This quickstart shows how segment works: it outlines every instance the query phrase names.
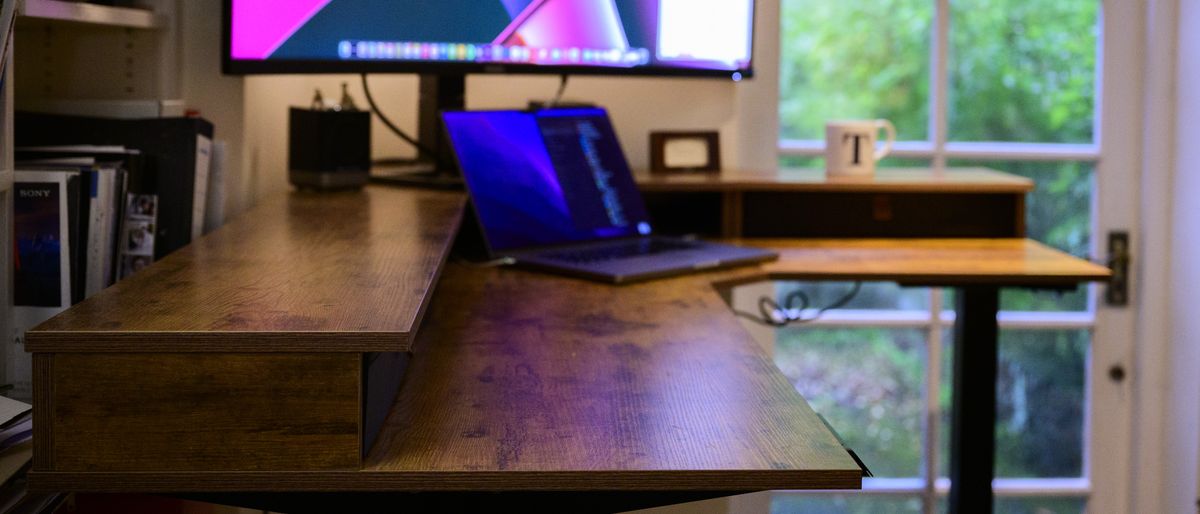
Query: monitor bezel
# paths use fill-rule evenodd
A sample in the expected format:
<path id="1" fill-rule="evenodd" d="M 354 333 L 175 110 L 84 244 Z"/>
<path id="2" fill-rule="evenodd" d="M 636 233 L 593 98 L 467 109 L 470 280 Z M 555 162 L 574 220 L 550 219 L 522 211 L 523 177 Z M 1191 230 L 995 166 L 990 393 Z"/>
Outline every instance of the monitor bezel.
<path id="1" fill-rule="evenodd" d="M 222 0 L 222 72 L 227 75 L 314 74 L 368 74 L 395 73 L 452 75 L 479 74 L 605 75 L 618 76 L 724 78 L 735 80 L 753 77 L 756 29 L 757 0 L 752 0 L 750 61 L 744 69 L 732 70 L 654 66 L 626 68 L 591 66 L 549 65 L 526 65 L 502 63 L 402 61 L 266 60 L 234 60 L 231 55 L 232 17 L 232 0 Z"/>

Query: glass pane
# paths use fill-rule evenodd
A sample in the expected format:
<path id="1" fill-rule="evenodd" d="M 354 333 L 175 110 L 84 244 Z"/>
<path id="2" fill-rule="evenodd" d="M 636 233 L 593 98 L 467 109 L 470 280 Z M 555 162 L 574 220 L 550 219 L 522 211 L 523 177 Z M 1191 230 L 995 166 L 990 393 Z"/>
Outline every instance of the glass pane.
<path id="1" fill-rule="evenodd" d="M 858 292 L 840 309 L 929 311 L 929 288 L 901 287 L 895 283 L 879 282 L 863 282 Z M 787 307 L 790 296 L 792 308 L 806 308 L 801 306 L 802 300 L 796 292 L 802 293 L 808 301 L 807 308 L 822 308 L 827 307 L 840 300 L 853 291 L 853 282 L 779 282 L 776 287 L 779 304 Z"/>
<path id="2" fill-rule="evenodd" d="M 927 355 L 925 349 L 926 332 L 918 329 L 791 327 L 778 331 L 775 361 L 778 366 L 815 410 L 824 417 L 877 477 L 917 477 L 921 468 L 922 455 L 923 379 Z"/>
<path id="3" fill-rule="evenodd" d="M 858 494 L 852 495 L 837 495 L 790 493 L 777 493 L 772 496 L 771 514 L 917 514 L 922 512 L 922 503 L 919 498 L 907 496 L 878 496 Z"/>
<path id="4" fill-rule="evenodd" d="M 996 457 L 995 476 L 1009 478 L 1069 478 L 1082 476 L 1086 387 L 1090 334 L 1087 330 L 1001 330 L 1000 338 L 997 390 Z M 939 393 L 942 415 L 939 437 L 940 445 L 939 474 L 946 477 L 949 470 L 949 440 L 953 361 L 952 331 L 947 330 L 944 336 L 942 384 Z"/>
<path id="5" fill-rule="evenodd" d="M 926 140 L 928 121 L 930 30 L 934 3 L 927 0 L 782 0 L 781 45 L 780 138 L 824 140 L 824 123 L 831 119 L 864 118 L 888 118 L 894 123 L 900 140 Z"/>
<path id="6" fill-rule="evenodd" d="M 1093 142 L 1094 103 L 1099 0 L 954 0 L 951 4 L 950 60 L 947 67 L 950 75 L 949 138 L 953 141 L 997 141 L 1087 143 Z"/>
<path id="7" fill-rule="evenodd" d="M 779 167 L 782 169 L 824 169 L 824 159 L 821 157 L 797 156 L 781 156 L 779 159 Z"/>
<path id="8" fill-rule="evenodd" d="M 1086 498 L 1057 498 L 1035 497 L 1033 498 L 1000 498 L 995 501 L 995 514 L 1080 514 L 1085 512 Z"/>
<path id="9" fill-rule="evenodd" d="M 995 514 L 1079 514 L 1085 512 L 1086 498 L 1061 498 L 1047 497 L 1025 498 L 1009 498 L 997 498 L 994 502 Z M 938 499 L 938 513 L 947 513 L 949 508 L 945 496 Z"/>
<path id="10" fill-rule="evenodd" d="M 1030 178 L 1035 182 L 1035 189 L 1026 197 L 1026 229 L 1029 237 L 1078 257 L 1088 258 L 1091 252 L 1092 236 L 1092 200 L 1095 190 L 1093 164 L 1077 162 L 981 161 L 956 161 L 951 162 L 952 166 L 981 166 Z M 1087 311 L 1087 285 L 1067 292 L 1032 291 L 1027 289 L 1009 289 L 1002 292 L 1001 309 L 1015 311 Z"/>

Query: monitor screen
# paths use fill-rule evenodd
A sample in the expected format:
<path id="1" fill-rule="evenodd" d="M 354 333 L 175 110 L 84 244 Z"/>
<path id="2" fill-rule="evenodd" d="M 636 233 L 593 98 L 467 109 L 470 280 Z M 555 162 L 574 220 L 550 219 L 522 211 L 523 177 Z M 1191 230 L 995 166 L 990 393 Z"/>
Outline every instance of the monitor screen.
<path id="1" fill-rule="evenodd" d="M 751 69 L 754 0 L 226 0 L 225 68 L 232 73 L 418 71 L 608 73 L 748 76 Z"/>
<path id="2" fill-rule="evenodd" d="M 545 246 L 608 238 L 648 235 L 651 229 L 645 208 L 606 112 L 601 109 L 554 109 L 535 112 L 508 111 L 447 112 L 443 114 L 447 130 L 485 236 L 492 251 Z"/>

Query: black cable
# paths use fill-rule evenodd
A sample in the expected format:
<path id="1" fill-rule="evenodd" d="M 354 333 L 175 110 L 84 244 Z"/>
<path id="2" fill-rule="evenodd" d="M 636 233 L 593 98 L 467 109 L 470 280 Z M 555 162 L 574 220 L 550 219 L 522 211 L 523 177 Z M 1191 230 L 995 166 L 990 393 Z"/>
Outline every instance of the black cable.
<path id="1" fill-rule="evenodd" d="M 859 292 L 861 290 L 862 282 L 855 282 L 851 290 L 845 295 L 837 301 L 819 310 L 816 316 L 819 316 L 827 311 L 843 307 L 851 301 Z"/>
<path id="2" fill-rule="evenodd" d="M 811 317 L 802 317 L 803 311 L 807 309 L 810 303 L 808 296 L 803 291 L 797 290 L 786 295 L 783 307 L 770 296 L 763 296 L 758 299 L 759 316 L 742 311 L 734 311 L 737 316 L 742 317 L 763 325 L 774 327 L 783 327 L 794 324 L 809 323 L 815 321 L 828 311 L 840 308 L 848 304 L 861 290 L 862 282 L 855 282 L 851 290 L 832 303 L 819 309 Z M 793 301 L 800 301 L 800 306 L 795 305 Z"/>
<path id="3" fill-rule="evenodd" d="M 560 76 L 560 83 L 559 87 L 555 96 L 549 105 L 549 107 L 553 108 L 558 106 L 562 99 L 566 89 L 568 83 L 569 77 L 566 73 Z"/>
<path id="4" fill-rule="evenodd" d="M 375 102 L 370 92 L 366 73 L 362 73 L 361 77 L 364 94 L 372 113 L 380 119 L 384 124 L 387 127 L 399 137 L 410 144 L 417 149 L 418 153 L 423 154 L 435 160 L 437 159 L 437 153 L 422 144 L 407 134 L 397 126 L 388 118 L 384 115 Z"/>

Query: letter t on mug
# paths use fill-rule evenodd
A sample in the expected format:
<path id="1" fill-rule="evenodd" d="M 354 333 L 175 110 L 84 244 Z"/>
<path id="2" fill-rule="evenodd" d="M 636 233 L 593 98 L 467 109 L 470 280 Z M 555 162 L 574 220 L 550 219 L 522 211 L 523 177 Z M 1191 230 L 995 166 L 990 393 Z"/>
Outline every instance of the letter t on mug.
<path id="1" fill-rule="evenodd" d="M 896 138 L 895 128 L 889 120 L 857 120 L 831 121 L 826 123 L 826 170 L 828 176 L 851 176 L 868 177 L 874 174 L 876 162 L 890 153 Z M 883 128 L 887 134 L 887 138 L 882 148 L 877 149 L 878 132 Z"/>

